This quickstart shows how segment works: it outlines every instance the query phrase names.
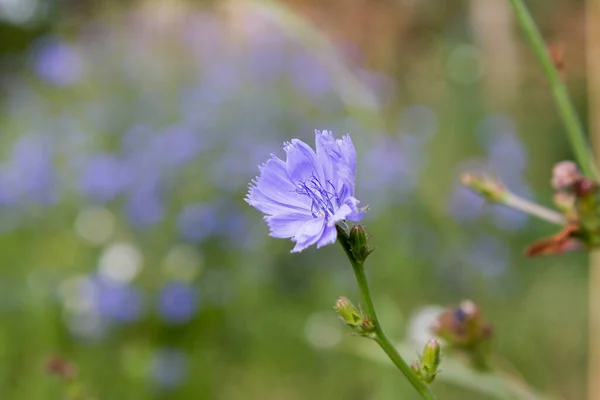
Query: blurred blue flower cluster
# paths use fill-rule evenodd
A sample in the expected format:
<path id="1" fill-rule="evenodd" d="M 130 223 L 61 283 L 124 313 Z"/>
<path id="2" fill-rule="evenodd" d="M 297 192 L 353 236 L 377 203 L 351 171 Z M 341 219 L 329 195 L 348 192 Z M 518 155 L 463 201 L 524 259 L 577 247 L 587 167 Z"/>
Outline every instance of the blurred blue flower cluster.
<path id="1" fill-rule="evenodd" d="M 425 105 L 415 104 L 402 109 L 395 135 L 377 135 L 370 148 L 364 149 L 364 156 L 359 162 L 359 168 L 357 172 L 359 192 L 366 193 L 362 196 L 372 207 L 371 212 L 375 215 L 384 210 L 386 206 L 403 203 L 418 184 L 419 175 L 426 162 L 425 154 L 426 146 L 438 130 L 438 121 L 435 112 Z"/>

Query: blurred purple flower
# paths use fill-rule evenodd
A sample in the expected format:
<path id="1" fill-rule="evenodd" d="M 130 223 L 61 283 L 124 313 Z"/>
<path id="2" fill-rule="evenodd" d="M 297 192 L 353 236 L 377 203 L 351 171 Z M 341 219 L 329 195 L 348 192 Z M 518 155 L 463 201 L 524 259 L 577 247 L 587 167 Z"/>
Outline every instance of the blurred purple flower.
<path id="1" fill-rule="evenodd" d="M 130 192 L 126 200 L 125 207 L 125 212 L 133 226 L 140 227 L 147 227 L 159 223 L 164 218 L 164 204 L 158 193 L 153 189 L 141 187 L 135 189 Z"/>
<path id="2" fill-rule="evenodd" d="M 12 196 L 36 204 L 50 204 L 55 202 L 59 195 L 58 191 L 57 180 L 51 144 L 41 136 L 28 135 L 19 137 L 13 146 L 11 159 L 4 172 L 6 194 L 12 192 Z"/>
<path id="3" fill-rule="evenodd" d="M 285 162 L 274 155 L 260 167 L 260 175 L 251 182 L 246 200 L 249 204 L 265 214 L 264 218 L 270 230 L 270 235 L 277 238 L 291 238 L 296 244 L 291 252 L 299 252 L 314 244 L 319 247 L 335 242 L 337 236 L 336 223 L 346 219 L 359 222 L 363 213 L 357 209 L 358 201 L 354 196 L 356 161 L 356 152 L 349 134 L 336 141 L 330 131 L 315 131 L 316 152 L 301 140 L 293 139 L 284 146 L 287 158 Z"/>
<path id="4" fill-rule="evenodd" d="M 449 206 L 449 213 L 456 219 L 460 221 L 473 221 L 482 215 L 483 209 L 486 204 L 486 200 L 481 196 L 461 185 L 458 183 L 450 197 Z"/>
<path id="5" fill-rule="evenodd" d="M 491 169 L 501 174 L 502 171 L 507 170 L 511 172 L 516 171 L 522 172 L 525 168 L 527 164 L 527 154 L 522 144 L 514 132 L 510 131 L 502 131 L 493 135 L 487 143 L 487 147 L 489 156 L 489 164 Z"/>
<path id="6" fill-rule="evenodd" d="M 114 155 L 108 154 L 96 154 L 87 160 L 83 168 L 80 178 L 78 187 L 80 192 L 86 197 L 92 200 L 100 202 L 105 202 L 110 201 L 117 197 L 124 189 L 128 181 L 128 176 L 123 162 Z"/>
<path id="7" fill-rule="evenodd" d="M 179 104 L 179 108 L 181 115 L 181 122 L 187 126 L 192 127 L 202 134 L 202 147 L 204 151 L 219 139 L 215 131 L 218 125 L 219 117 L 224 110 L 219 104 L 215 104 L 207 103 L 203 97 L 201 90 L 192 86 L 183 89 L 180 95 Z"/>
<path id="8" fill-rule="evenodd" d="M 166 283 L 159 292 L 159 299 L 158 310 L 161 317 L 165 322 L 173 324 L 183 324 L 188 322 L 194 318 L 199 306 L 199 295 L 197 289 L 192 285 L 181 282 L 172 281 Z"/>
<path id="9" fill-rule="evenodd" d="M 250 78 L 264 84 L 275 80 L 280 77 L 283 71 L 286 58 L 285 49 L 285 42 L 282 33 L 274 29 L 269 31 L 268 34 L 261 34 L 249 36 L 249 41 L 245 56 L 245 66 Z"/>
<path id="10" fill-rule="evenodd" d="M 466 264 L 480 271 L 486 276 L 491 278 L 496 277 L 503 273 L 507 268 L 509 263 L 510 251 L 505 243 L 493 237 L 487 236 L 476 238 L 472 244 L 470 249 L 465 255 L 465 260 Z"/>
<path id="11" fill-rule="evenodd" d="M 222 59 L 211 60 L 203 65 L 201 76 L 203 81 L 199 87 L 199 94 L 203 101 L 209 103 L 220 103 L 233 97 L 240 85 L 240 76 L 236 62 L 232 59 L 228 59 L 226 54 Z"/>
<path id="12" fill-rule="evenodd" d="M 197 204 L 192 204 L 185 207 L 180 213 L 178 217 L 178 229 L 181 236 L 184 240 L 194 243 L 200 243 L 206 238 L 213 235 L 219 231 L 219 218 L 218 211 L 213 205 Z"/>
<path id="13" fill-rule="evenodd" d="M 83 61 L 80 54 L 73 46 L 55 39 L 46 39 L 40 43 L 34 51 L 34 68 L 39 77 L 54 85 L 61 86 L 71 85 L 76 83 L 81 79 L 83 72 Z"/>
<path id="14" fill-rule="evenodd" d="M 370 204 L 377 208 L 376 203 L 396 204 L 402 202 L 407 194 L 414 188 L 417 183 L 420 165 L 423 161 L 420 143 L 414 142 L 405 137 L 399 139 L 386 137 L 376 141 L 373 146 L 366 153 L 361 163 L 362 167 L 359 173 L 359 181 L 360 185 L 368 195 Z"/>
<path id="15" fill-rule="evenodd" d="M 134 125 L 122 135 L 121 140 L 120 147 L 123 154 L 135 160 L 135 155 L 148 146 L 152 139 L 156 134 L 151 128 L 145 125 Z"/>
<path id="16" fill-rule="evenodd" d="M 94 300 L 95 310 L 100 316 L 115 322 L 131 322 L 135 321 L 140 317 L 142 310 L 142 293 L 139 288 L 133 286 L 125 283 L 115 282 L 105 278 L 95 277 L 93 279 Z"/>
<path id="17" fill-rule="evenodd" d="M 518 138 L 514 130 L 511 130 L 512 122 L 509 118 L 494 117 L 486 120 L 489 125 L 495 120 L 494 128 L 489 128 L 486 144 L 489 158 L 488 167 L 510 191 L 524 198 L 532 198 L 531 190 L 523 178 L 523 172 L 527 164 L 527 153 L 521 142 Z M 494 222 L 498 227 L 504 230 L 514 230 L 522 228 L 529 220 L 528 214 L 518 212 L 503 206 L 495 206 L 490 208 Z"/>
<path id="18" fill-rule="evenodd" d="M 188 373 L 189 365 L 187 355 L 179 349 L 171 348 L 162 348 L 157 351 L 154 356 L 151 363 L 152 378 L 162 389 L 173 389 L 180 385 L 181 383 L 186 377 Z"/>
<path id="19" fill-rule="evenodd" d="M 310 98 L 316 99 L 322 97 L 330 91 L 332 87 L 332 79 L 329 73 L 319 60 L 306 50 L 298 50 L 293 52 L 290 60 L 291 82 L 294 88 L 299 92 Z"/>
<path id="20" fill-rule="evenodd" d="M 229 241 L 224 245 L 229 246 L 234 246 L 239 249 L 244 250 L 253 249 L 255 250 L 263 246 L 266 238 L 262 235 L 258 235 L 252 234 L 252 230 L 255 225 L 252 219 L 247 215 L 238 211 L 239 212 L 229 212 L 222 228 L 224 236 Z"/>
<path id="21" fill-rule="evenodd" d="M 201 66 L 204 60 L 217 58 L 224 47 L 224 36 L 226 32 L 221 21 L 214 14 L 205 12 L 197 12 L 186 15 L 186 20 L 181 24 L 181 37 L 183 42 L 195 57 Z"/>
<path id="22" fill-rule="evenodd" d="M 527 153 L 517 135 L 515 125 L 511 118 L 505 115 L 497 115 L 493 114 L 486 117 L 481 121 L 477 129 L 478 135 L 483 143 L 489 158 L 489 167 L 496 174 L 500 176 L 505 172 L 510 174 L 523 171 L 527 164 Z"/>
<path id="23" fill-rule="evenodd" d="M 130 153 L 124 161 L 125 165 L 125 172 L 129 180 L 127 187 L 127 195 L 124 207 L 125 212 L 131 223 L 137 227 L 147 227 L 159 223 L 163 219 L 165 210 L 161 191 L 163 183 L 161 173 L 157 168 L 156 158 L 160 156 L 151 152 L 143 142 L 137 152 Z"/>
<path id="24" fill-rule="evenodd" d="M 499 205 L 495 205 L 490 211 L 491 211 L 495 225 L 501 229 L 507 231 L 512 231 L 517 230 L 522 228 L 526 225 L 529 220 L 529 215 L 525 213 L 503 206 Z"/>
<path id="25" fill-rule="evenodd" d="M 200 151 L 200 141 L 198 136 L 194 131 L 182 126 L 171 126 L 153 138 L 150 145 L 152 148 L 151 152 L 157 155 L 163 162 L 169 166 L 181 166 L 193 160 Z"/>

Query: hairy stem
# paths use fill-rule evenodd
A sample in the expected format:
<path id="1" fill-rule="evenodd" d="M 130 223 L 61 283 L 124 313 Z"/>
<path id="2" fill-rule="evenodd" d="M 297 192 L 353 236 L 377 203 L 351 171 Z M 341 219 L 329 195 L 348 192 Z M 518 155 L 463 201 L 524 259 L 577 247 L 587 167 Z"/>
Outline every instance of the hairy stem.
<path id="1" fill-rule="evenodd" d="M 568 138 L 570 142 L 578 162 L 583 173 L 590 178 L 598 179 L 598 172 L 595 165 L 593 157 L 580 121 L 568 94 L 566 87 L 561 78 L 553 62 L 550 57 L 547 47 L 529 11 L 523 0 L 508 0 L 521 27 L 549 82 L 552 93 L 557 104 L 558 110 L 566 129 Z"/>

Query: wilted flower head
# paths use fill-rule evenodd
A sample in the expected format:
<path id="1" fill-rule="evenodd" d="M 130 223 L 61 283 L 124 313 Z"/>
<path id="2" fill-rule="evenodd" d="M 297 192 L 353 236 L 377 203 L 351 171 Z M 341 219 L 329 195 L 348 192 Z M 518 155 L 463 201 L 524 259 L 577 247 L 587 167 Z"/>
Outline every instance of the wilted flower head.
<path id="1" fill-rule="evenodd" d="M 441 314 L 433 327 L 433 331 L 436 335 L 445 340 L 451 348 L 462 350 L 466 352 L 470 357 L 475 367 L 482 370 L 487 369 L 487 355 L 489 351 L 489 347 L 493 332 L 490 324 L 484 319 L 480 308 L 476 304 L 469 300 L 463 300 L 458 307 L 451 307 Z"/>
<path id="2" fill-rule="evenodd" d="M 359 222 L 363 214 L 357 207 L 359 202 L 354 196 L 356 160 L 356 154 L 354 146 L 349 135 L 335 141 L 331 131 L 316 131 L 316 151 L 300 140 L 294 139 L 284 145 L 286 162 L 274 156 L 260 167 L 260 175 L 251 182 L 246 200 L 249 204 L 265 214 L 264 218 L 270 229 L 270 235 L 277 238 L 290 238 L 297 243 L 292 252 L 299 252 L 316 243 L 318 248 L 334 242 L 337 238 L 336 223 L 346 219 Z"/>

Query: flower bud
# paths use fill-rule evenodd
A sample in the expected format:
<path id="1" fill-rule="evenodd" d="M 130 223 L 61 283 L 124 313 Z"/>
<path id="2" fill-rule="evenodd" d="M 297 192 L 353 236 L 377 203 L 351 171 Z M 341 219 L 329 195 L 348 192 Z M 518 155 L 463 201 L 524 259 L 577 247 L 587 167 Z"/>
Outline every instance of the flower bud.
<path id="1" fill-rule="evenodd" d="M 340 297 L 336 302 L 335 309 L 338 313 L 341 319 L 349 326 L 353 327 L 361 325 L 362 317 L 361 313 L 357 310 L 355 306 L 345 297 Z"/>
<path id="2" fill-rule="evenodd" d="M 466 173 L 461 176 L 461 183 L 465 186 L 492 202 L 499 202 L 503 200 L 508 193 L 508 190 L 497 180 L 488 176 L 471 173 Z"/>
<path id="3" fill-rule="evenodd" d="M 578 181 L 582 178 L 582 176 L 577 166 L 574 162 L 570 161 L 563 161 L 558 163 L 553 167 L 551 183 L 553 188 L 556 190 L 562 190 L 569 189 Z"/>
<path id="4" fill-rule="evenodd" d="M 441 362 L 440 349 L 440 345 L 435 339 L 431 339 L 425 346 L 423 353 L 420 358 L 419 362 L 416 362 L 411 365 L 411 368 L 419 378 L 421 380 L 426 383 L 431 383 L 435 378 L 439 372 L 439 367 Z"/>
<path id="5" fill-rule="evenodd" d="M 354 258 L 357 262 L 361 263 L 365 261 L 372 251 L 369 247 L 368 239 L 367 235 L 363 226 L 359 225 L 354 225 L 350 231 L 350 249 Z"/>
<path id="6" fill-rule="evenodd" d="M 590 247 L 597 247 L 600 243 L 600 193 L 598 184 L 589 178 L 583 177 L 572 185 L 572 190 L 576 197 L 575 205 L 576 215 L 583 235 L 584 243 Z"/>
<path id="7" fill-rule="evenodd" d="M 593 195 L 597 193 L 598 188 L 596 183 L 590 179 L 586 178 L 582 178 L 573 183 L 572 187 L 574 192 L 578 198 L 581 198 Z"/>
<path id="8" fill-rule="evenodd" d="M 419 363 L 420 362 L 415 362 L 411 364 L 411 368 L 412 370 L 417 376 L 420 380 L 423 380 L 422 372 L 421 371 L 421 367 Z"/>
<path id="9" fill-rule="evenodd" d="M 351 303 L 352 302 L 345 297 L 340 297 L 336 302 L 334 309 L 336 310 L 341 320 L 356 333 L 362 336 L 371 337 L 375 328 L 373 322 Z"/>
<path id="10" fill-rule="evenodd" d="M 421 360 L 421 364 L 422 368 L 426 370 L 429 374 L 435 376 L 438 370 L 441 360 L 440 353 L 440 345 L 435 339 L 431 339 L 426 343 Z"/>

